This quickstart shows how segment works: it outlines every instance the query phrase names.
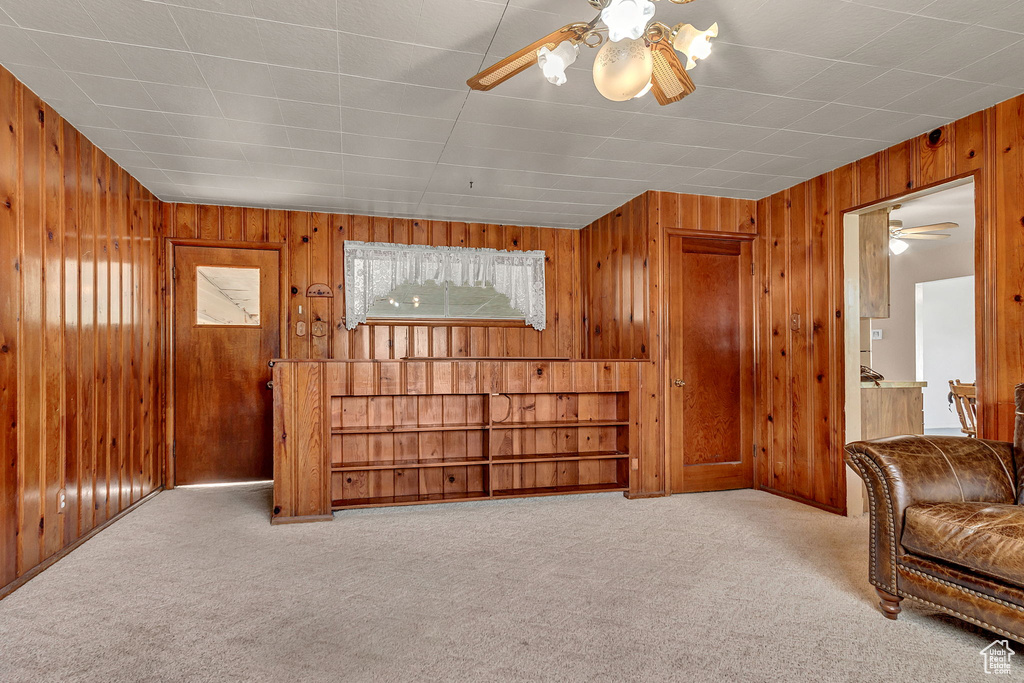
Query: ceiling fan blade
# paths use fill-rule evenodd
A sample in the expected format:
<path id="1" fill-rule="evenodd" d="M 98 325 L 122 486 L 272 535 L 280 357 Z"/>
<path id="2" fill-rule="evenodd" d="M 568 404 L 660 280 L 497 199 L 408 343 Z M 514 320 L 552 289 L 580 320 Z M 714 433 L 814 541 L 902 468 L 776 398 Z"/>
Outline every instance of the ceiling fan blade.
<path id="1" fill-rule="evenodd" d="M 546 47 L 553 50 L 558 44 L 566 40 L 576 43 L 580 42 L 580 27 L 586 27 L 586 24 L 573 23 L 565 26 L 516 52 L 468 79 L 467 83 L 472 90 L 487 91 L 493 88 L 535 64 L 537 60 L 537 53 L 541 48 Z"/>
<path id="2" fill-rule="evenodd" d="M 652 44 L 651 48 L 653 60 L 652 85 L 651 91 L 659 104 L 663 106 L 678 101 L 695 91 L 695 86 L 686 72 L 684 67 L 671 44 L 666 38 Z"/>
<path id="3" fill-rule="evenodd" d="M 923 240 L 939 240 L 949 238 L 950 234 L 901 234 L 897 236 L 898 239 Z"/>
<path id="4" fill-rule="evenodd" d="M 960 225 L 950 222 L 945 222 L 936 224 L 907 228 L 902 228 L 901 231 L 905 234 L 910 234 L 928 232 L 940 230 L 956 229 Z"/>

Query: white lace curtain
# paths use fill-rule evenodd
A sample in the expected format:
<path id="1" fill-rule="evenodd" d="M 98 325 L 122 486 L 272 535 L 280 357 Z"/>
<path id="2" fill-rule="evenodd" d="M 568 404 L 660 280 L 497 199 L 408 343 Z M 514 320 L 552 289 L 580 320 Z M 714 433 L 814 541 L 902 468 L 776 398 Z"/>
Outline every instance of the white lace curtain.
<path id="1" fill-rule="evenodd" d="M 493 286 L 498 292 L 507 296 L 512 307 L 524 314 L 526 323 L 540 331 L 546 327 L 545 262 L 544 251 L 505 251 L 483 248 L 440 247 L 345 241 L 346 329 L 352 329 L 366 321 L 368 311 L 373 304 L 402 284 L 449 283 L 456 286 Z"/>

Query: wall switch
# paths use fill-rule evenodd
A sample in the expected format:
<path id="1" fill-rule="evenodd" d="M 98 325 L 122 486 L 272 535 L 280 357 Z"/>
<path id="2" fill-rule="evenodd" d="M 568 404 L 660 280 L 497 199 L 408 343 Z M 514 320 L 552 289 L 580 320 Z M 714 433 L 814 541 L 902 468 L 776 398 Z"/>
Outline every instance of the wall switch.
<path id="1" fill-rule="evenodd" d="M 877 330 L 871 330 L 871 340 L 883 340 L 883 330 L 879 329 Z"/>
<path id="2" fill-rule="evenodd" d="M 632 458 L 631 461 L 631 467 L 634 471 L 639 469 L 639 459 L 637 458 Z"/>

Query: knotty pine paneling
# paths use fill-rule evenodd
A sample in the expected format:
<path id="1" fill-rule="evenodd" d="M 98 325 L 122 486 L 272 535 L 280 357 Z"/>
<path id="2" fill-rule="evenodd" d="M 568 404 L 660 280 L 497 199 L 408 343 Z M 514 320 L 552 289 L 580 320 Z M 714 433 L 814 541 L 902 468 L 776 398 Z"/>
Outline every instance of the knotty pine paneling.
<path id="1" fill-rule="evenodd" d="M 163 227 L 169 237 L 251 242 L 287 242 L 287 281 L 289 285 L 287 351 L 288 358 L 352 360 L 401 358 L 408 356 L 446 357 L 487 356 L 551 356 L 579 358 L 581 351 L 579 283 L 580 232 L 572 230 L 244 208 L 163 203 Z M 343 242 L 351 240 L 446 246 L 485 247 L 509 250 L 545 250 L 548 325 L 543 332 L 520 324 L 462 325 L 394 322 L 364 324 L 351 331 L 344 329 L 344 271 Z M 323 319 L 332 331 L 327 337 L 295 336 L 296 323 L 303 320 L 309 323 Z M 334 298 L 306 298 L 307 286 L 316 283 L 330 284 Z"/>
<path id="2" fill-rule="evenodd" d="M 0 343 L 0 596 L 12 583 L 162 485 L 161 390 L 160 300 L 157 276 L 159 209 L 155 198 L 4 69 L 0 68 Z M 65 494 L 65 508 L 59 506 L 61 492 Z"/>
<path id="3" fill-rule="evenodd" d="M 757 203 L 753 201 L 651 191 L 643 194 L 584 228 L 580 237 L 581 287 L 584 320 L 582 346 L 584 358 L 645 359 L 651 361 L 642 366 L 643 413 L 654 417 L 646 421 L 640 437 L 643 441 L 640 470 L 634 477 L 634 495 L 662 495 L 667 493 L 666 458 L 666 405 L 663 399 L 667 390 L 666 350 L 662 344 L 667 326 L 667 303 L 663 297 L 666 274 L 665 233 L 670 229 L 699 232 L 755 234 L 757 229 Z"/>

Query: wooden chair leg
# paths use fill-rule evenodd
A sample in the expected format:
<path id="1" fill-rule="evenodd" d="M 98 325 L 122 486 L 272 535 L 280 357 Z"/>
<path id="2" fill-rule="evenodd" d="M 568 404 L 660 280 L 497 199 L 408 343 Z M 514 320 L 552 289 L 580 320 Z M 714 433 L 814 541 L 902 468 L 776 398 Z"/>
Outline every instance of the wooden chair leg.
<path id="1" fill-rule="evenodd" d="M 896 620 L 901 610 L 900 603 L 903 598 L 889 593 L 878 588 L 875 589 L 880 599 L 879 607 L 885 617 L 892 620 Z"/>

